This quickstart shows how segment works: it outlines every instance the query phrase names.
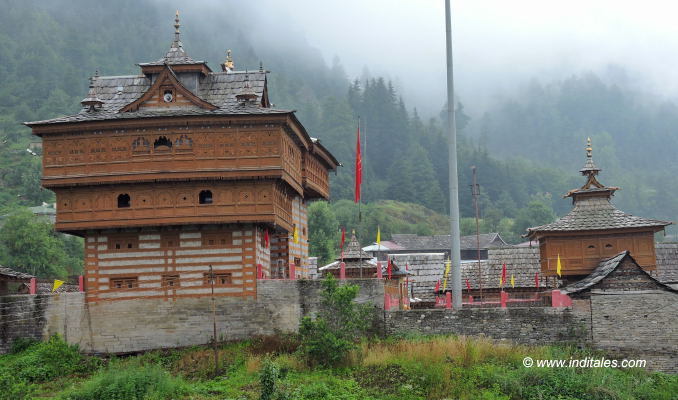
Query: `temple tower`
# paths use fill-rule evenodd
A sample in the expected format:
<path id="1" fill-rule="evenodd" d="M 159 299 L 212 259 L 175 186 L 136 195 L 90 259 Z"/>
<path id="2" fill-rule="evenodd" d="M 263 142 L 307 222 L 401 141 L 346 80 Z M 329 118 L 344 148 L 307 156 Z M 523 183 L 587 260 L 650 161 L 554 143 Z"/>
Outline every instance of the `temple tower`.
<path id="1" fill-rule="evenodd" d="M 656 267 L 656 260 L 654 240 L 654 234 L 672 222 L 648 219 L 624 213 L 612 204 L 611 199 L 618 187 L 608 187 L 600 183 L 597 178 L 600 170 L 593 161 L 590 137 L 587 142 L 585 166 L 579 171 L 587 179 L 584 185 L 567 193 L 564 197 L 571 197 L 574 206 L 571 212 L 552 223 L 528 229 L 528 237 L 539 242 L 542 276 L 556 276 L 558 256 L 561 261 L 561 274 L 565 280 L 577 279 L 591 273 L 602 259 L 614 256 L 627 249 L 645 271 L 653 271 Z"/>
<path id="2" fill-rule="evenodd" d="M 330 152 L 308 133 L 292 111 L 273 108 L 268 98 L 267 73 L 262 67 L 253 71 L 236 71 L 230 51 L 219 72 L 212 71 L 204 61 L 197 61 L 187 55 L 181 40 L 177 12 L 173 41 L 167 54 L 155 62 L 141 63 L 138 76 L 93 76 L 82 109 L 74 115 L 26 123 L 43 141 L 43 186 L 57 193 L 56 230 L 85 237 L 86 254 L 85 267 L 87 300 L 92 301 L 149 297 L 190 297 L 210 295 L 210 265 L 216 278 L 215 293 L 219 296 L 255 296 L 257 276 L 284 278 L 302 273 L 308 258 L 307 201 L 329 197 L 328 172 L 340 165 Z"/>

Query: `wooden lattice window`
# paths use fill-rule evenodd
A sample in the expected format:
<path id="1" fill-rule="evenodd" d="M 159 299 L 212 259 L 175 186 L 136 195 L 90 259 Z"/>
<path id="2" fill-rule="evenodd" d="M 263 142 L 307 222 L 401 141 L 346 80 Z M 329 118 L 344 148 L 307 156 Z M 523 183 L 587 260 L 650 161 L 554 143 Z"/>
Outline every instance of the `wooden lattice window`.
<path id="1" fill-rule="evenodd" d="M 138 248 L 138 237 L 114 237 L 109 239 L 109 244 L 108 248 L 111 250 L 127 250 L 134 249 Z"/>
<path id="2" fill-rule="evenodd" d="M 111 279 L 111 288 L 118 289 L 129 289 L 138 287 L 138 277 L 122 277 L 116 278 Z"/>
<path id="3" fill-rule="evenodd" d="M 213 274 L 214 278 L 214 286 L 224 286 L 232 284 L 232 274 L 230 273 L 216 272 Z M 211 280 L 212 274 L 208 273 L 204 273 L 204 285 L 211 285 Z"/>
<path id="4" fill-rule="evenodd" d="M 180 286 L 179 277 L 179 275 L 163 275 L 162 278 L 162 287 L 165 288 L 172 288 Z"/>

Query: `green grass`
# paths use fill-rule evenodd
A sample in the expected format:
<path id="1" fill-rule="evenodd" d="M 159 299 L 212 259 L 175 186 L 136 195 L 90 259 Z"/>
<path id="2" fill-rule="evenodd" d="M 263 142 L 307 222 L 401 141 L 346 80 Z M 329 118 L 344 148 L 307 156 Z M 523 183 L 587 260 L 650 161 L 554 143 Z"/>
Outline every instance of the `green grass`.
<path id="1" fill-rule="evenodd" d="M 558 368 L 526 368 L 522 366 L 522 357 L 566 359 L 601 355 L 573 348 L 553 347 L 533 347 L 498 343 L 482 338 L 436 336 L 425 337 L 392 338 L 363 344 L 350 355 L 348 365 L 341 368 L 329 369 L 309 368 L 296 352 L 297 345 L 292 337 L 271 337 L 224 344 L 219 348 L 220 372 L 215 378 L 213 353 L 210 348 L 199 347 L 170 351 L 153 351 L 137 356 L 112 359 L 106 367 L 104 361 L 80 355 L 75 347 L 67 345 L 56 337 L 45 343 L 32 344 L 15 354 L 0 355 L 0 399 L 49 398 L 81 400 L 92 399 L 193 399 L 197 400 L 216 399 L 258 400 L 261 396 L 260 373 L 263 365 L 269 360 L 275 364 L 280 374 L 276 381 L 277 393 L 274 399 L 315 400 L 393 400 L 456 399 L 468 400 L 617 399 L 677 399 L 678 376 L 633 369 L 592 368 L 582 369 Z"/>

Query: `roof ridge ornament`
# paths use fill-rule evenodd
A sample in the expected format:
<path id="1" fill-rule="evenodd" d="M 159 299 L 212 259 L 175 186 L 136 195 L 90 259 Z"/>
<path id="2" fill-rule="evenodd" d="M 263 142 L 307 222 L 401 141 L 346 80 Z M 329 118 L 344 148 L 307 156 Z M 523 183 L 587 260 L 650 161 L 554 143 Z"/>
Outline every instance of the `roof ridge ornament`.
<path id="1" fill-rule="evenodd" d="M 178 48 L 182 48 L 182 44 L 180 40 L 180 27 L 179 10 L 176 10 L 175 19 L 175 25 L 174 23 L 175 31 L 174 44 L 178 44 L 177 45 Z"/>
<path id="2" fill-rule="evenodd" d="M 246 69 L 245 78 L 243 86 L 239 94 L 236 95 L 237 100 L 242 103 L 245 104 L 256 100 L 258 97 L 256 93 L 252 87 L 249 80 L 249 73 Z"/>
<path id="3" fill-rule="evenodd" d="M 221 64 L 222 68 L 222 71 L 227 72 L 233 72 L 234 70 L 234 63 L 232 57 L 232 53 L 230 49 L 229 48 L 226 52 L 226 60 Z"/>
<path id="4" fill-rule="evenodd" d="M 82 106 L 87 108 L 87 112 L 94 112 L 102 108 L 104 102 L 100 99 L 98 97 L 94 83 L 99 77 L 98 69 L 97 69 L 94 76 L 89 77 L 89 89 L 87 97 L 81 101 Z"/>
<path id="5" fill-rule="evenodd" d="M 596 175 L 602 170 L 597 167 L 593 161 L 592 156 L 592 149 L 591 138 L 588 136 L 587 141 L 586 151 L 587 157 L 584 167 L 579 171 L 585 176 L 592 175 Z"/>

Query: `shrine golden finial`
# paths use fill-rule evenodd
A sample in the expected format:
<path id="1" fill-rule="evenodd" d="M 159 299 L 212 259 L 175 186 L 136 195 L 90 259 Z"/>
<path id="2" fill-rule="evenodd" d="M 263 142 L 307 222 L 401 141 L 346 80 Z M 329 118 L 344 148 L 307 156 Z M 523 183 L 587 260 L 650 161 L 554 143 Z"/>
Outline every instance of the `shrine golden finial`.
<path id="1" fill-rule="evenodd" d="M 227 68 L 232 70 L 234 67 L 234 63 L 232 57 L 232 52 L 229 48 L 226 53 L 227 53 L 227 55 L 225 63 L 224 63 Z"/>

